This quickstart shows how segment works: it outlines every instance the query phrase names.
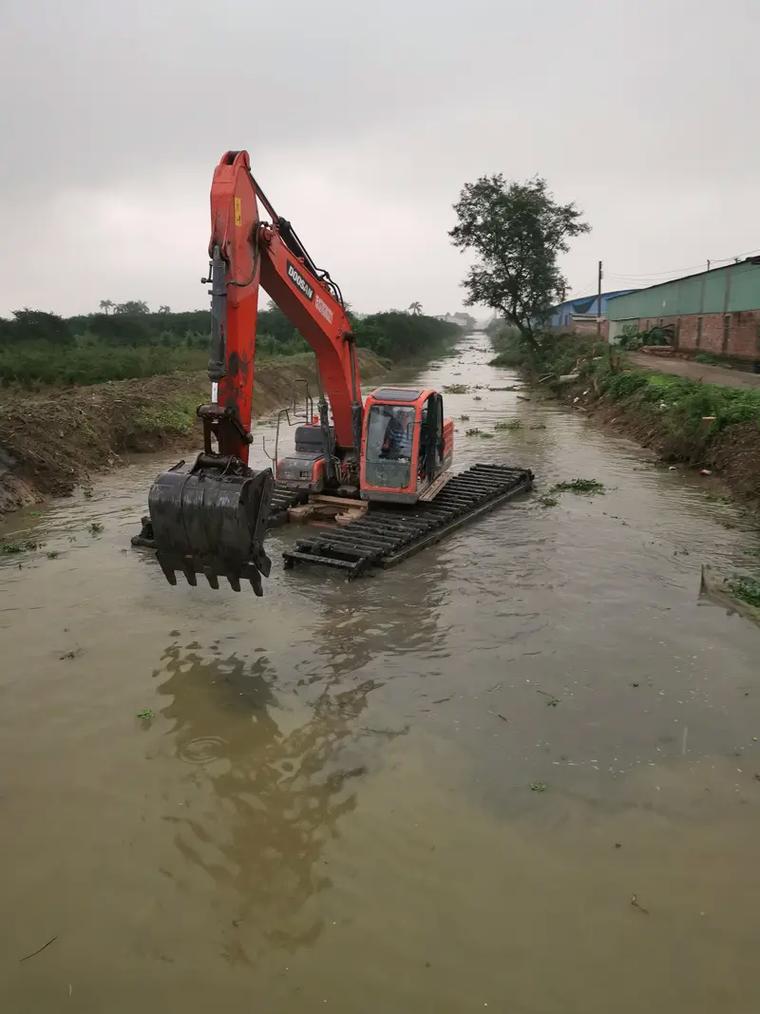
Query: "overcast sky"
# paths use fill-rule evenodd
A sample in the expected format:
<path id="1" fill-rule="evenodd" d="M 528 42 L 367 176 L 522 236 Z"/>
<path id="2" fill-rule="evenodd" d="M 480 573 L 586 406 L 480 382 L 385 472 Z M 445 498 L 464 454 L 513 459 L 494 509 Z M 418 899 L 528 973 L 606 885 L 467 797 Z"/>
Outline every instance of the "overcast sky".
<path id="1" fill-rule="evenodd" d="M 464 257 L 450 246 L 451 208 L 463 183 L 498 170 L 515 179 L 544 174 L 559 199 L 576 201 L 593 228 L 564 260 L 574 294 L 596 290 L 596 260 L 604 259 L 607 289 L 641 285 L 759 248 L 757 103 L 760 92 L 760 0 L 623 0 L 467 0 L 318 0 L 213 0 L 100 0 L 0 0 L 0 222 L 0 314 L 26 305 L 67 314 L 95 310 L 100 299 L 139 299 L 180 309 L 204 306 L 209 186 L 214 165 L 225 149 L 247 147 L 258 179 L 281 215 L 290 218 L 317 262 L 329 268 L 355 309 L 367 312 L 420 300 L 428 313 L 455 311 L 463 306 Z"/>

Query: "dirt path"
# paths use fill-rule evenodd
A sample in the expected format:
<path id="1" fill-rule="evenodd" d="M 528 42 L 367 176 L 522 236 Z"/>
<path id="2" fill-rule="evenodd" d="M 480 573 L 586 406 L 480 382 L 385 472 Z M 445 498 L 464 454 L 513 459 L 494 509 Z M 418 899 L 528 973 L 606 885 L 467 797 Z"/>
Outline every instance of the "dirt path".
<path id="1" fill-rule="evenodd" d="M 679 375 L 691 380 L 737 388 L 760 388 L 760 375 L 713 365 L 704 364 L 685 359 L 672 359 L 640 353 L 632 353 L 629 358 L 632 364 L 637 367 L 659 372 Z"/>

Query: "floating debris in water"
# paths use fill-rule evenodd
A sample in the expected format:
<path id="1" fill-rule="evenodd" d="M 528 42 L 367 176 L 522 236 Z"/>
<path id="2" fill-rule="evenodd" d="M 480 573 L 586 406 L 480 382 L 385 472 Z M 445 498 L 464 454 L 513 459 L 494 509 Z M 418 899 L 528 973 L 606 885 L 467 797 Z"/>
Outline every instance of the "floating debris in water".
<path id="1" fill-rule="evenodd" d="M 572 492 L 578 494 L 598 495 L 606 492 L 604 484 L 597 480 L 591 479 L 575 478 L 575 479 L 558 483 L 552 487 L 551 492 Z"/>
<path id="2" fill-rule="evenodd" d="M 644 914 L 649 914 L 649 910 L 642 906 L 639 902 L 636 894 L 632 894 L 630 902 L 631 906 L 635 908 Z"/>

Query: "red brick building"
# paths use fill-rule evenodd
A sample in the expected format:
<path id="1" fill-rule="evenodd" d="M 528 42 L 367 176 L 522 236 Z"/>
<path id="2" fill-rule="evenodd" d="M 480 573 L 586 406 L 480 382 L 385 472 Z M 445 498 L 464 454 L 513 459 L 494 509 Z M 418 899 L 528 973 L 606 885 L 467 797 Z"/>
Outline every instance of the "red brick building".
<path id="1" fill-rule="evenodd" d="M 674 332 L 673 344 L 679 350 L 689 352 L 703 351 L 749 361 L 760 361 L 760 257 L 752 257 L 734 264 L 667 282 L 610 299 L 607 305 L 610 341 L 614 342 L 629 325 L 640 331 L 658 325 L 672 325 Z"/>

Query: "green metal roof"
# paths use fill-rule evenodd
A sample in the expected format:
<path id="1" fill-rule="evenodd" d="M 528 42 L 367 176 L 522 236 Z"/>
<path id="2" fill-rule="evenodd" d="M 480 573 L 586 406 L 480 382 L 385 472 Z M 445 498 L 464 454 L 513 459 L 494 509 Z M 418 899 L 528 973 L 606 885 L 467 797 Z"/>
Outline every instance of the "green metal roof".
<path id="1" fill-rule="evenodd" d="M 622 320 L 645 317 L 651 318 L 692 314 L 725 313 L 760 309 L 760 256 L 733 264 L 666 282 L 610 299 L 607 306 L 607 315 L 610 320 Z"/>

